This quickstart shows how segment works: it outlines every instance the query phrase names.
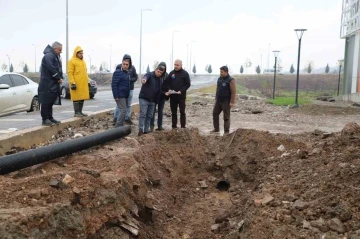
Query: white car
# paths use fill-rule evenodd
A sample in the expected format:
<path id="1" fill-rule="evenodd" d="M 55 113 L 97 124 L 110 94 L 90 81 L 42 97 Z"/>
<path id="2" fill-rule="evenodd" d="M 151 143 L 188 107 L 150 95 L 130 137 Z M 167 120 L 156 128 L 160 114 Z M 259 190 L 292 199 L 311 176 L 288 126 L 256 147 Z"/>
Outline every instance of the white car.
<path id="1" fill-rule="evenodd" d="M 20 74 L 14 73 L 4 72 L 0 72 L 0 116 L 13 113 L 24 111 L 30 112 L 32 111 L 39 110 L 40 108 L 38 100 L 38 84 L 34 82 L 28 78 Z"/>

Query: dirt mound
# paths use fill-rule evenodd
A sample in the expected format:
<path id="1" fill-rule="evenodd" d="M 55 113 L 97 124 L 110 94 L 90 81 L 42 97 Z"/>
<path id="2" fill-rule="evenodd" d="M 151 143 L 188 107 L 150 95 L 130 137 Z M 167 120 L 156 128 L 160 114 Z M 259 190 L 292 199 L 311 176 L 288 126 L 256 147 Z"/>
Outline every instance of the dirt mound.
<path id="1" fill-rule="evenodd" d="M 344 136 L 360 136 L 360 126 L 357 124 L 353 122 L 346 124 L 342 131 L 341 130 L 341 135 Z"/>
<path id="2" fill-rule="evenodd" d="M 128 137 L 1 177 L 0 184 L 0 238 L 141 238 L 145 239 L 160 238 L 227 238 L 358 238 L 360 226 L 359 214 L 360 176 L 359 126 L 354 123 L 345 126 L 342 133 L 326 133 L 318 131 L 296 135 L 272 134 L 266 131 L 239 129 L 225 136 L 211 135 L 204 136 L 195 128 L 157 132 L 133 138 L 134 133 Z M 82 131 L 84 135 L 103 130 L 111 126 L 107 120 L 91 121 L 85 122 L 80 128 L 62 131 L 48 143 L 60 142 Z"/>

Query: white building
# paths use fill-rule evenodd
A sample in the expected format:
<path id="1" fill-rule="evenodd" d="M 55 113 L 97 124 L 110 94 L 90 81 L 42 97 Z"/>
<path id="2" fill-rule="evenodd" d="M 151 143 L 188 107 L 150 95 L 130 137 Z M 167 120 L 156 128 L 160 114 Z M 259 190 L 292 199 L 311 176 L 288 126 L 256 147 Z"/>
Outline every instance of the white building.
<path id="1" fill-rule="evenodd" d="M 349 100 L 357 102 L 360 102 L 360 36 L 360 0 L 343 0 L 341 23 L 340 37 L 343 39 L 346 39 L 345 50 L 344 65 L 343 84 L 342 91 L 344 100 Z"/>

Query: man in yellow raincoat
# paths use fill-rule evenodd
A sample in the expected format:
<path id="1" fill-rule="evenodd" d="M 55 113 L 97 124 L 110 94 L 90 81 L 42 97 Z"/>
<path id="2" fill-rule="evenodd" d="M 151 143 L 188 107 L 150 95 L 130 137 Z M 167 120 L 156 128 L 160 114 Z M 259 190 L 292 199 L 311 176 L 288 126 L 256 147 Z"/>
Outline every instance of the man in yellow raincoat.
<path id="1" fill-rule="evenodd" d="M 73 56 L 68 63 L 68 72 L 69 84 L 71 100 L 73 101 L 74 111 L 75 112 L 74 117 L 83 117 L 87 115 L 82 112 L 83 107 L 84 103 L 84 100 L 88 100 L 90 97 L 89 93 L 88 78 L 86 64 L 83 58 L 83 51 L 81 47 L 77 46 L 74 51 Z"/>

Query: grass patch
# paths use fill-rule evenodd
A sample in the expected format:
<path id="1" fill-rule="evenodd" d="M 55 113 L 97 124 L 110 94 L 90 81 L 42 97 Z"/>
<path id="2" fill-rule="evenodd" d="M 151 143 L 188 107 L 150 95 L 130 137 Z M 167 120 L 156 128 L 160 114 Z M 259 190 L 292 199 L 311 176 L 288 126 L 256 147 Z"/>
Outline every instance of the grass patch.
<path id="1" fill-rule="evenodd" d="M 284 106 L 293 105 L 295 102 L 295 97 L 277 97 L 279 98 L 271 99 L 267 100 L 267 102 L 278 106 Z M 299 105 L 308 104 L 312 101 L 311 100 L 310 98 L 300 98 L 299 96 L 298 101 L 298 103 Z"/>

